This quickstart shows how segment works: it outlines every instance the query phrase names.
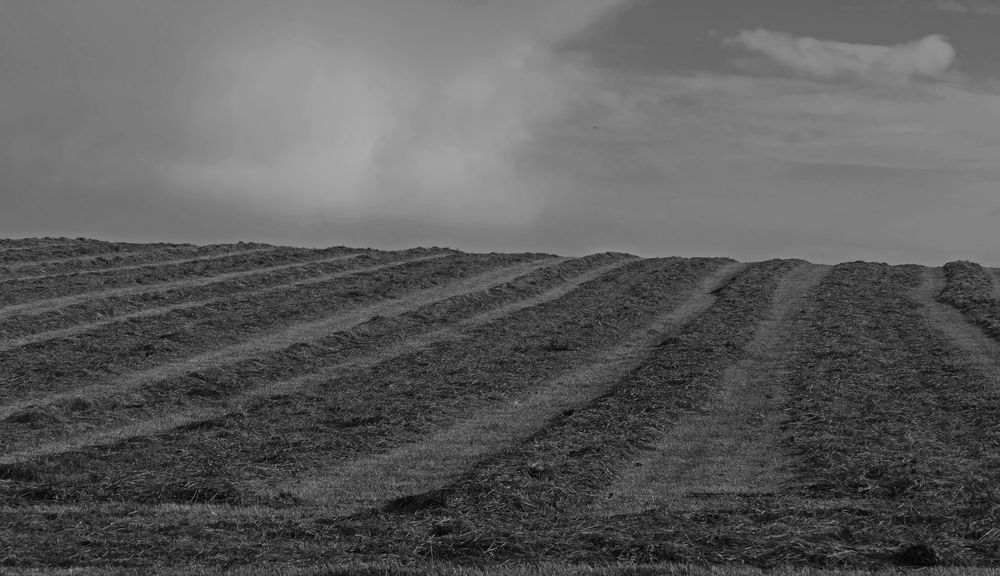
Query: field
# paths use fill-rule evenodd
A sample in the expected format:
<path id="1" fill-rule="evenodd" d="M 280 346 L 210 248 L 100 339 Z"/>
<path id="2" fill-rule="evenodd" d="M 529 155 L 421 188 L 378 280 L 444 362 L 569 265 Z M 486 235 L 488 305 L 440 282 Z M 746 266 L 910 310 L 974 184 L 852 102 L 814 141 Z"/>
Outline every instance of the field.
<path id="1" fill-rule="evenodd" d="M 0 574 L 358 574 L 471 576 L 692 574 L 696 575 L 918 573 L 935 575 L 1000 574 L 1000 273 L 966 261 L 939 268 L 858 262 L 829 266 L 788 259 L 743 263 L 723 258 L 640 258 L 615 252 L 570 259 L 548 254 L 472 254 L 438 248 L 385 251 L 339 247 L 318 250 L 247 244 L 209 246 L 113 243 L 87 239 L 43 238 L 0 241 Z"/>

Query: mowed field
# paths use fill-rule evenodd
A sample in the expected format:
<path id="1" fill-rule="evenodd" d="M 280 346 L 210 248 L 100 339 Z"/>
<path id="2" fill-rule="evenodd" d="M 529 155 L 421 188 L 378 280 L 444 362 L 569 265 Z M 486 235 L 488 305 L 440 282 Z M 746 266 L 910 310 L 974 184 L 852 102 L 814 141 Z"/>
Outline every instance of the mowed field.
<path id="1" fill-rule="evenodd" d="M 723 258 L 641 258 L 612 252 L 571 259 L 548 254 L 472 254 L 438 248 L 386 251 L 353 248 L 305 249 L 256 244 L 194 245 L 110 243 L 82 238 L 0 239 L 0 574 L 435 574 L 459 576 L 681 574 L 855 574 L 874 569 L 895 573 L 923 567 L 922 575 L 995 574 L 1000 562 L 1000 274 L 971 262 L 952 262 L 941 268 L 856 262 L 829 266 L 788 259 L 743 263 Z"/>

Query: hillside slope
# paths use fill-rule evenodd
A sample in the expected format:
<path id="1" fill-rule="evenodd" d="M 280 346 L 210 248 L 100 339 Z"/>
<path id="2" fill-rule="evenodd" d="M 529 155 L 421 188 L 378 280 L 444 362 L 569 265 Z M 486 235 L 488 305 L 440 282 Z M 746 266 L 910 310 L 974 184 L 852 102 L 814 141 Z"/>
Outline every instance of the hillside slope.
<path id="1" fill-rule="evenodd" d="M 162 570 L 198 565 L 211 572 L 264 565 L 273 571 L 352 564 L 344 573 L 415 573 L 399 566 L 482 566 L 547 560 L 555 572 L 585 565 L 640 566 L 748 565 L 763 568 L 1000 567 L 1000 299 L 995 272 L 965 261 L 941 269 L 856 262 L 824 267 L 793 259 L 743 263 L 721 258 L 640 258 L 612 252 L 571 259 L 547 254 L 470 254 L 439 248 L 386 251 L 340 247 L 318 250 L 246 244 L 207 246 L 121 243 L 49 238 L 0 242 L 0 570 L 92 568 Z"/>

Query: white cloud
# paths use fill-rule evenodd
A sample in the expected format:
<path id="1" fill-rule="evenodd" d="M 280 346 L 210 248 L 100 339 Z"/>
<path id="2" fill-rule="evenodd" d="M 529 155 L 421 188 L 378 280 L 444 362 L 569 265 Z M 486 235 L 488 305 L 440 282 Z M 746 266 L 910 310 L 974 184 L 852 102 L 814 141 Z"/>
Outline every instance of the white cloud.
<path id="1" fill-rule="evenodd" d="M 783 33 L 758 29 L 753 31 L 743 31 L 737 36 L 726 40 L 727 45 L 736 46 L 765 55 L 773 61 L 793 71 L 819 79 L 832 79 L 847 77 L 869 80 L 909 81 L 915 78 L 939 78 L 948 70 L 956 56 L 955 48 L 941 35 L 932 35 L 911 43 L 888 46 L 857 44 L 820 40 L 808 37 L 797 38 Z"/>

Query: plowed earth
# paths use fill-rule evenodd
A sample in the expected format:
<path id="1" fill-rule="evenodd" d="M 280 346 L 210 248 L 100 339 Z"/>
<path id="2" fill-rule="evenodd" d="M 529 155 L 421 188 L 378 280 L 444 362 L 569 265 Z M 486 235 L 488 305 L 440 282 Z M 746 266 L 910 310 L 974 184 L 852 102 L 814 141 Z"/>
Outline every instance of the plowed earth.
<path id="1" fill-rule="evenodd" d="M 415 566 L 493 566 L 544 561 L 558 574 L 605 564 L 624 574 L 629 566 L 733 566 L 769 568 L 1000 567 L 1000 308 L 994 271 L 963 261 L 937 269 L 855 262 L 830 267 L 787 259 L 742 264 L 718 257 L 646 259 L 610 253 L 568 259 L 544 254 L 468 254 L 440 248 L 390 252 L 337 248 L 317 250 L 241 244 L 204 247 L 47 238 L 0 241 L 0 572 L 58 574 L 63 569 L 147 573 L 199 566 L 205 574 L 265 565 L 278 574 L 325 566 L 350 566 L 337 574 L 421 573 Z"/>

